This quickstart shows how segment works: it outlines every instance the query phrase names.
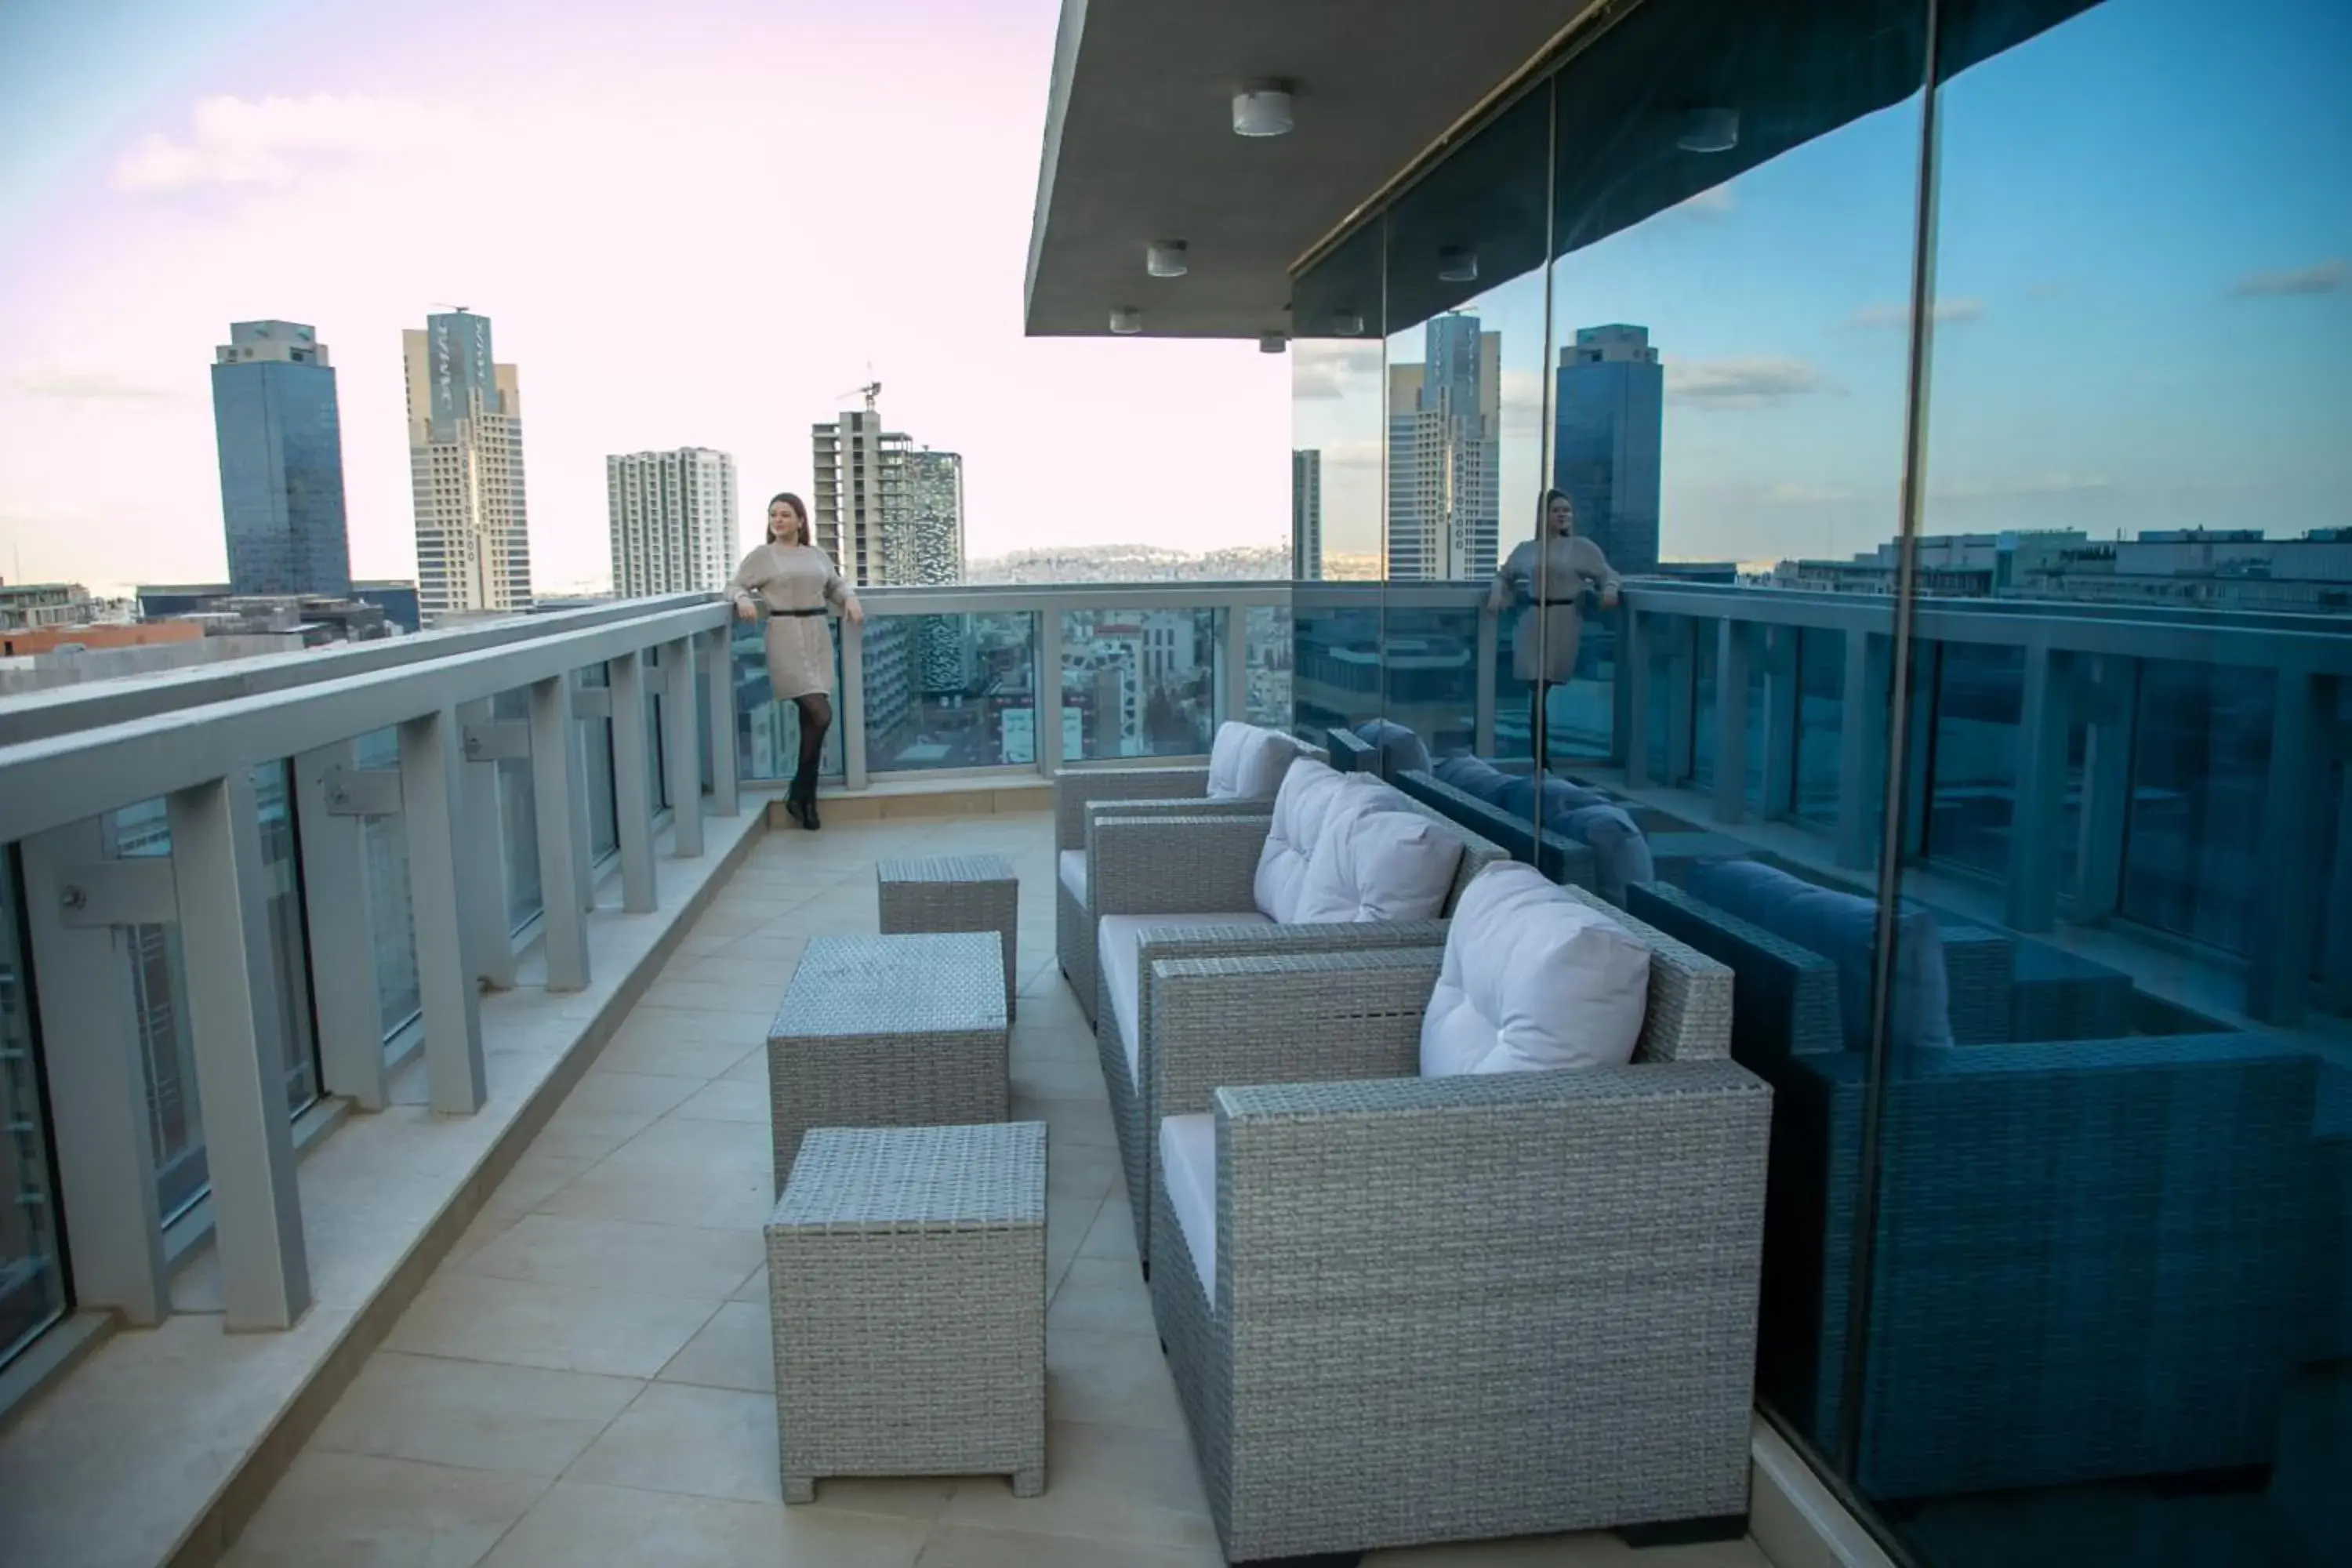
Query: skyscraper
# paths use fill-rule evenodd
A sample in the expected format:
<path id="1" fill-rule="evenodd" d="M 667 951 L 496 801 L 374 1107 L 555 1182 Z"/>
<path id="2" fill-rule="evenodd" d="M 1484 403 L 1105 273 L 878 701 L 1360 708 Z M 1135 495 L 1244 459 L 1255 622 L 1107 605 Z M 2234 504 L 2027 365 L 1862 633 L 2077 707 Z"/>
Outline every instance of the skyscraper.
<path id="1" fill-rule="evenodd" d="M 327 352 L 310 325 L 267 321 L 232 323 L 230 342 L 218 348 L 212 378 L 231 593 L 239 595 L 318 595 L 342 598 L 352 591 L 336 382 Z"/>
<path id="2" fill-rule="evenodd" d="M 965 559 L 963 527 L 963 464 L 959 453 L 934 451 L 927 447 L 904 454 L 903 515 L 885 518 L 888 581 L 893 585 L 951 585 L 963 581 Z"/>
<path id="3" fill-rule="evenodd" d="M 403 331 L 420 605 L 427 626 L 453 612 L 528 609 L 531 593 L 517 368 L 494 363 L 489 319 L 462 310 L 429 316 L 425 330 Z"/>
<path id="4" fill-rule="evenodd" d="M 888 519 L 904 516 L 907 457 L 913 443 L 904 433 L 885 433 L 875 405 L 878 385 L 867 388 L 864 410 L 845 411 L 837 421 L 813 426 L 815 542 L 831 555 L 841 574 L 857 587 L 886 585 L 892 581 L 891 552 L 887 541 Z"/>
<path id="5" fill-rule="evenodd" d="M 1499 403 L 1499 333 L 1481 331 L 1477 317 L 1453 312 L 1431 319 L 1425 329 L 1425 363 L 1390 367 L 1387 575 L 1393 580 L 1484 578 L 1496 567 Z"/>
<path id="6" fill-rule="evenodd" d="M 1293 449 L 1293 559 L 1295 577 L 1304 580 L 1319 580 L 1322 576 L 1322 505 L 1320 449 Z"/>
<path id="7" fill-rule="evenodd" d="M 614 588 L 623 597 L 723 589 L 732 574 L 738 548 L 739 516 L 735 464 L 730 455 L 699 447 L 607 457 L 608 500 Z"/>
<path id="8" fill-rule="evenodd" d="M 1663 366 L 1643 326 L 1613 324 L 1577 330 L 1573 344 L 1560 349 L 1557 382 L 1557 416 L 1553 484 L 1571 496 L 1579 531 L 1591 538 L 1620 574 L 1652 572 L 1658 566 L 1664 392 Z"/>

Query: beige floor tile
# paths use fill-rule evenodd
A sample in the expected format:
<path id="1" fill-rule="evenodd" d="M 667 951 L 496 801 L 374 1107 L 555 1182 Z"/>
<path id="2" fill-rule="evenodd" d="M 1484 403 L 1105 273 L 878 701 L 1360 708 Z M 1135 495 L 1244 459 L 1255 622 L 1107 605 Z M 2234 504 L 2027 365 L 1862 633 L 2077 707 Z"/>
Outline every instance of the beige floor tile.
<path id="1" fill-rule="evenodd" d="M 912 1568 L 928 1529 L 922 1521 L 814 1508 L 800 1509 L 588 1484 L 566 1479 L 547 1492 L 485 1561 L 485 1568 Z"/>
<path id="2" fill-rule="evenodd" d="M 767 1054 L 764 1039 L 730 1068 L 718 1076 L 716 1081 L 760 1086 L 763 1093 L 769 1081 Z"/>
<path id="3" fill-rule="evenodd" d="M 765 1309 L 770 1301 L 770 1278 L 767 1266 L 763 1263 L 745 1284 L 734 1293 L 730 1300 L 737 1302 L 753 1302 Z"/>
<path id="4" fill-rule="evenodd" d="M 1214 1533 L 1194 1471 L 1189 1442 L 1177 1435 L 1116 1426 L 1085 1425 L 1049 1420 L 1046 1489 L 1038 1499 L 1015 1499 L 1004 1480 L 983 1477 L 961 1482 L 940 1519 L 942 1524 L 1054 1536 L 1075 1536 L 1125 1546 L 1214 1547 Z"/>
<path id="5" fill-rule="evenodd" d="M 1138 1264 L 1130 1261 L 1080 1258 L 1074 1261 L 1050 1300 L 1047 1319 L 1049 1334 L 1067 1330 L 1097 1333 L 1150 1336 L 1156 1344 L 1157 1333 L 1151 1314 L 1149 1289 Z"/>
<path id="6" fill-rule="evenodd" d="M 565 1099 L 561 1110 L 583 1113 L 613 1112 L 641 1113 L 655 1119 L 676 1108 L 708 1081 L 700 1078 L 621 1071 L 601 1058 Z"/>
<path id="7" fill-rule="evenodd" d="M 566 1107 L 558 1110 L 530 1145 L 528 1156 L 572 1161 L 583 1169 L 613 1152 L 657 1119 L 655 1113 L 637 1110 L 575 1110 Z"/>
<path id="8" fill-rule="evenodd" d="M 1124 1201 L 1116 1205 L 1106 1202 L 1080 1247 L 1078 1256 L 1088 1258 L 1120 1260 L 1132 1264 L 1139 1258 L 1132 1217 Z"/>
<path id="9" fill-rule="evenodd" d="M 744 1168 L 769 1173 L 773 1163 L 772 1137 L 767 1126 L 739 1120 L 715 1121 L 671 1117 L 650 1125 L 609 1156 L 607 1162 L 631 1166 L 646 1165 Z"/>
<path id="10" fill-rule="evenodd" d="M 763 1075 L 760 1082 L 719 1079 L 706 1085 L 669 1114 L 672 1120 L 742 1122 L 767 1128 L 772 1115 Z M 764 1066 L 763 1056 L 755 1058 Z"/>
<path id="11" fill-rule="evenodd" d="M 584 1482 L 750 1501 L 782 1502 L 778 1467 L 777 1405 L 773 1394 L 686 1384 L 653 1383 L 597 1438 L 572 1467 L 567 1478 Z"/>
<path id="12" fill-rule="evenodd" d="M 1186 1430 L 1171 1373 L 1155 1336 L 1148 1339 L 1139 1334 L 1063 1329 L 1049 1331 L 1047 1342 L 1048 1406 L 1057 1419 L 1097 1425 L 1126 1426 L 1181 1434 Z"/>
<path id="13" fill-rule="evenodd" d="M 1047 1181 L 1049 1198 L 1066 1193 L 1085 1196 L 1103 1196 L 1120 1182 L 1120 1158 L 1115 1146 L 1064 1142 L 1052 1138 L 1049 1131 Z"/>
<path id="14" fill-rule="evenodd" d="M 722 980 L 697 981 L 663 979 L 649 987 L 639 1006 L 751 1018 L 755 1026 L 772 1018 L 782 997 L 781 986 L 771 995 L 764 978 L 755 987 Z"/>
<path id="15" fill-rule="evenodd" d="M 772 1176 L 769 1170 L 733 1166 L 697 1166 L 607 1159 L 575 1179 L 541 1205 L 541 1212 L 593 1218 L 619 1219 L 660 1225 L 683 1224 L 719 1229 L 753 1229 L 762 1225 L 773 1208 Z"/>
<path id="16" fill-rule="evenodd" d="M 675 969 L 663 982 L 703 985 L 717 985 L 730 988 L 750 1003 L 761 1003 L 771 1015 L 783 994 L 797 960 L 797 943 L 790 957 L 768 957 L 754 953 L 726 952 L 689 961 L 685 967 Z"/>
<path id="17" fill-rule="evenodd" d="M 223 1561 L 226 1568 L 471 1568 L 520 1517 L 547 1485 L 536 1478 L 358 1455 L 306 1451 L 297 1458 Z"/>
<path id="18" fill-rule="evenodd" d="M 641 1378 L 654 1376 L 717 1312 L 719 1300 L 592 1289 L 516 1281 L 459 1272 L 442 1272 L 429 1282 L 388 1336 L 385 1348 L 422 1354 Z"/>
<path id="19" fill-rule="evenodd" d="M 1364 1568 L 1771 1568 L 1769 1561 L 1750 1541 L 1633 1550 L 1610 1532 L 1596 1531 L 1376 1552 L 1363 1557 Z"/>
<path id="20" fill-rule="evenodd" d="M 755 1232 L 535 1214 L 524 1217 L 465 1259 L 463 1272 L 548 1284 L 722 1299 L 740 1288 L 761 1263 L 763 1243 Z"/>
<path id="21" fill-rule="evenodd" d="M 1055 1146 L 1079 1145 L 1116 1149 L 1117 1138 L 1108 1102 L 1098 1089 L 1094 1095 L 1069 1097 L 1033 1095 L 1018 1092 L 1013 1094 L 1011 1109 L 1013 1120 L 1043 1120 L 1048 1124 L 1050 1136 Z"/>
<path id="22" fill-rule="evenodd" d="M 758 1277 L 762 1294 L 755 1300 L 735 1300 L 728 1301 L 701 1331 L 659 1373 L 660 1381 L 748 1391 L 772 1395 L 775 1389 L 772 1352 L 772 1324 L 765 1298 L 764 1267 Z"/>
<path id="23" fill-rule="evenodd" d="M 917 1568 L 1224 1568 L 1224 1558 L 1214 1546 L 1128 1546 L 1076 1536 L 1056 1536 L 943 1524 L 931 1533 Z"/>
<path id="24" fill-rule="evenodd" d="M 529 1212 L 593 1164 L 593 1159 L 567 1156 L 541 1149 L 535 1142 L 519 1160 L 494 1192 L 488 1205 Z"/>
<path id="25" fill-rule="evenodd" d="M 562 1473 L 637 1394 L 642 1385 L 633 1379 L 380 1352 L 371 1358 L 311 1440 L 314 1448 L 537 1476 L 551 1480 Z"/>

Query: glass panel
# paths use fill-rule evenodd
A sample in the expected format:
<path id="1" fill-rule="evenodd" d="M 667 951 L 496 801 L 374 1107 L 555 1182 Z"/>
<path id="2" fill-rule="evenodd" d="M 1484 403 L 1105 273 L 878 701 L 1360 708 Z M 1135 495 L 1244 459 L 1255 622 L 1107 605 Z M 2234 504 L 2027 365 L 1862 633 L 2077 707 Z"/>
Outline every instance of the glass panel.
<path id="1" fill-rule="evenodd" d="M 533 762 L 530 756 L 500 759 L 495 765 L 502 830 L 508 922 L 510 931 L 519 932 L 544 911 L 538 845 Z M 492 700 L 492 720 L 529 724 L 530 712 L 529 691 L 520 689 L 498 694 Z"/>
<path id="2" fill-rule="evenodd" d="M 2008 868 L 2018 766 L 2016 745 L 2025 658 L 2022 648 L 1945 643 L 1935 664 L 1934 746 L 1926 843 L 1931 858 L 1992 876 L 2002 876 Z"/>
<path id="3" fill-rule="evenodd" d="M 161 1213 L 168 1225 L 202 1194 L 208 1182 L 202 1116 L 193 1065 L 193 1041 L 185 1012 L 185 990 L 178 928 L 173 924 L 147 924 L 123 928 L 146 1083 L 151 1140 Z M 159 798 L 119 810 L 106 820 L 108 852 L 118 858 L 169 857 L 170 840 L 166 804 Z"/>
<path id="4" fill-rule="evenodd" d="M 772 700 L 760 628 L 756 624 L 738 622 L 735 626 L 732 645 L 736 734 L 741 779 L 782 783 L 791 779 L 798 764 L 799 710 L 793 702 Z M 820 755 L 820 777 L 836 783 L 845 776 L 843 726 L 837 721 L 828 729 Z M 840 638 L 835 640 L 835 691 L 842 689 Z M 869 617 L 864 635 L 870 637 L 881 617 Z"/>
<path id="5" fill-rule="evenodd" d="M 1804 627 L 1798 638 L 1798 709 L 1796 743 L 1795 815 L 1801 821 L 1824 828 L 1836 826 L 1839 808 L 1841 738 L 1843 721 L 1844 634 L 1834 629 Z"/>
<path id="6" fill-rule="evenodd" d="M 1419 762 L 1423 748 L 1432 759 L 1471 753 L 1475 749 L 1480 693 L 1477 689 L 1477 646 L 1481 611 L 1475 597 L 1455 594 L 1454 605 L 1427 604 L 1434 595 L 1430 589 L 1392 584 L 1388 588 L 1383 657 L 1382 718 L 1412 732 L 1420 744 L 1384 748 L 1379 755 L 1384 769 Z M 1514 694 L 1524 703 L 1524 686 Z"/>
<path id="7" fill-rule="evenodd" d="M 1699 621 L 1691 626 L 1694 679 L 1691 742 L 1691 784 L 1697 788 L 1713 788 L 1717 743 L 1717 661 L 1718 647 L 1714 624 Z"/>
<path id="8" fill-rule="evenodd" d="M 583 751 L 592 863 L 598 863 L 618 853 L 617 803 L 611 722 L 609 717 L 581 721 Z M 609 689 L 609 673 L 600 666 L 583 669 L 577 675 L 583 689 Z"/>
<path id="9" fill-rule="evenodd" d="M 65 1311 L 68 1299 L 61 1264 L 40 1055 L 35 1034 L 27 950 L 17 917 L 19 889 L 13 847 L 0 859 L 0 1367 Z"/>
<path id="10" fill-rule="evenodd" d="M 1292 617 L 1296 665 L 1293 677 L 1294 728 L 1306 740 L 1321 746 L 1334 729 L 1351 730 L 1381 716 L 1381 586 L 1377 584 L 1301 584 L 1295 592 Z"/>
<path id="11" fill-rule="evenodd" d="M 2262 826 L 2275 712 L 2273 671 L 2149 659 L 2142 666 L 2121 908 L 2127 918 L 2228 952 L 2245 954 L 2254 937 L 2262 879 Z"/>
<path id="12" fill-rule="evenodd" d="M 869 616 L 863 631 L 866 764 L 872 773 L 1034 763 L 1036 756 L 1036 616 L 1031 613 L 958 616 Z"/>
<path id="13" fill-rule="evenodd" d="M 1386 398 L 1382 358 L 1382 223 L 1376 218 L 1297 279 L 1293 291 L 1292 400 L 1295 561 L 1300 581 L 1293 597 L 1293 729 L 1311 743 L 1325 744 L 1332 729 L 1350 729 L 1379 717 Z"/>
<path id="14" fill-rule="evenodd" d="M 655 676 L 649 667 L 647 673 L 648 693 L 644 706 L 646 736 L 648 797 L 653 814 L 657 816 L 670 805 L 667 776 L 667 762 L 663 742 L 663 723 L 665 702 L 657 689 L 652 689 Z"/>
<path id="15" fill-rule="evenodd" d="M 362 829 L 374 962 L 373 966 L 383 1033 L 387 1043 L 421 1016 L 421 1002 L 404 823 L 397 816 L 363 817 Z M 398 770 L 397 731 L 387 729 L 360 736 L 354 743 L 355 765 L 362 769 Z"/>
<path id="16" fill-rule="evenodd" d="M 1279 729 L 1290 725 L 1294 710 L 1293 657 L 1294 653 L 1292 610 L 1286 605 L 1247 607 L 1245 625 L 1247 722 Z"/>
<path id="17" fill-rule="evenodd" d="M 1065 757 L 1071 760 L 1153 756 L 1198 756 L 1209 752 L 1216 709 L 1214 661 L 1217 644 L 1215 611 L 1203 610 L 1077 611 L 1063 612 L 1062 716 Z"/>
<path id="18" fill-rule="evenodd" d="M 257 793 L 262 853 L 268 889 L 268 907 L 279 1030 L 289 1111 L 299 1114 L 320 1096 L 315 1016 L 310 984 L 304 896 L 291 800 L 291 780 L 286 763 L 263 764 L 251 772 Z"/>

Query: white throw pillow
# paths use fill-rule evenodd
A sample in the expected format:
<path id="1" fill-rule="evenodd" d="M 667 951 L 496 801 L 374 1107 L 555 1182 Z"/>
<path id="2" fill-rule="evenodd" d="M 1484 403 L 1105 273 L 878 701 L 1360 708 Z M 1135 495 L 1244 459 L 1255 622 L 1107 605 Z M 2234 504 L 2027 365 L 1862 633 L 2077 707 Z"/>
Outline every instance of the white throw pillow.
<path id="1" fill-rule="evenodd" d="M 1304 747 L 1286 734 L 1257 726 L 1230 721 L 1220 726 L 1212 749 L 1207 794 L 1212 799 L 1274 800 L 1293 760 L 1304 754 Z"/>
<path id="2" fill-rule="evenodd" d="M 1293 919 L 1297 922 L 1350 922 L 1430 920 L 1442 915 L 1460 864 L 1465 844 L 1457 833 L 1414 810 L 1392 789 L 1378 786 L 1344 796 L 1325 824 L 1300 881 Z"/>
<path id="3" fill-rule="evenodd" d="M 1231 799 L 1239 797 L 1238 785 L 1241 760 L 1252 726 L 1230 720 L 1220 726 L 1213 739 L 1210 759 L 1206 793 L 1210 799 Z"/>
<path id="4" fill-rule="evenodd" d="M 1573 899 L 1531 867 L 1510 863 L 1490 866 L 1471 882 L 1454 911 L 1438 981 L 1423 1019 L 1420 1064 L 1424 1077 L 1619 1066 L 1632 1060 L 1645 1016 L 1651 958 L 1648 947 L 1612 918 Z"/>
<path id="5" fill-rule="evenodd" d="M 1305 757 L 1291 766 L 1274 800 L 1272 823 L 1254 880 L 1254 895 L 1258 910 L 1278 924 L 1294 921 L 1298 891 L 1307 863 L 1332 807 L 1348 793 L 1351 775 L 1342 775 L 1326 764 Z"/>

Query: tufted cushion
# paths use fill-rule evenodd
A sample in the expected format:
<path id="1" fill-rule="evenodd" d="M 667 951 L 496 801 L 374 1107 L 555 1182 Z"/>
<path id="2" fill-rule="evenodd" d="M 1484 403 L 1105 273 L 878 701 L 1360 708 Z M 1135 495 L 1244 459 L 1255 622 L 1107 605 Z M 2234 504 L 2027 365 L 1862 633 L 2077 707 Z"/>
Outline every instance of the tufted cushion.
<path id="1" fill-rule="evenodd" d="M 1348 792 L 1377 783 L 1367 775 L 1345 775 L 1311 758 L 1299 760 L 1286 773 L 1274 800 L 1272 822 L 1255 878 L 1254 893 L 1258 910 L 1276 922 L 1291 923 L 1308 860 L 1332 809 Z"/>
<path id="2" fill-rule="evenodd" d="M 1489 866 L 1473 880 L 1454 911 L 1439 977 L 1423 1021 L 1420 1069 L 1427 1077 L 1622 1065 L 1633 1059 L 1645 1016 L 1650 968 L 1649 948 L 1617 921 L 1571 897 L 1529 866 L 1507 863 Z"/>
<path id="3" fill-rule="evenodd" d="M 1444 759 L 1436 764 L 1435 777 L 1475 798 L 1493 804 L 1510 778 L 1485 760 L 1473 755 L 1464 754 Z"/>
<path id="4" fill-rule="evenodd" d="M 1838 973 L 1842 1031 L 1848 1049 L 1867 1047 L 1877 903 L 1857 895 L 1824 889 L 1760 862 L 1744 860 L 1705 863 L 1692 869 L 1690 893 L 1830 961 Z M 1931 911 L 1906 902 L 1898 906 L 1889 1041 L 1897 1051 L 1950 1047 L 1949 989 L 1937 923 Z"/>
<path id="5" fill-rule="evenodd" d="M 1089 905 L 1087 852 L 1083 848 L 1060 851 L 1057 860 L 1058 875 L 1063 885 L 1082 908 Z"/>
<path id="6" fill-rule="evenodd" d="M 1268 729 L 1229 721 L 1218 729 L 1211 753 L 1207 794 L 1212 799 L 1274 799 L 1291 763 L 1304 754 L 1305 748 L 1292 737 Z"/>
<path id="7" fill-rule="evenodd" d="M 1298 923 L 1390 921 L 1434 919 L 1442 914 L 1465 848 L 1460 835 L 1417 810 L 1392 788 L 1380 787 L 1349 792 L 1334 808 L 1309 858 L 1290 919 Z"/>
<path id="8" fill-rule="evenodd" d="M 1573 838 L 1593 847 L 1599 890 L 1612 900 L 1622 902 L 1627 885 L 1655 880 L 1654 862 L 1648 842 L 1627 813 L 1619 806 L 1603 805 L 1584 806 L 1552 820 L 1551 825 Z"/>
<path id="9" fill-rule="evenodd" d="M 1100 984 L 1108 995 L 1114 1023 L 1118 1029 L 1129 1068 L 1130 1088 L 1139 1088 L 1139 947 L 1143 932 L 1158 928 L 1265 923 L 1263 916 L 1253 910 L 1226 913 L 1192 913 L 1102 917 L 1097 926 L 1097 963 Z"/>
<path id="10" fill-rule="evenodd" d="M 1181 1234 L 1211 1304 L 1216 1300 L 1216 1185 L 1214 1114 L 1195 1113 L 1163 1118 L 1158 1132 L 1163 1178 Z"/>
<path id="11" fill-rule="evenodd" d="M 1358 727 L 1356 734 L 1373 748 L 1378 757 L 1378 770 L 1384 776 L 1405 771 L 1428 771 L 1432 763 L 1427 748 L 1412 730 L 1391 721 L 1374 719 Z"/>

